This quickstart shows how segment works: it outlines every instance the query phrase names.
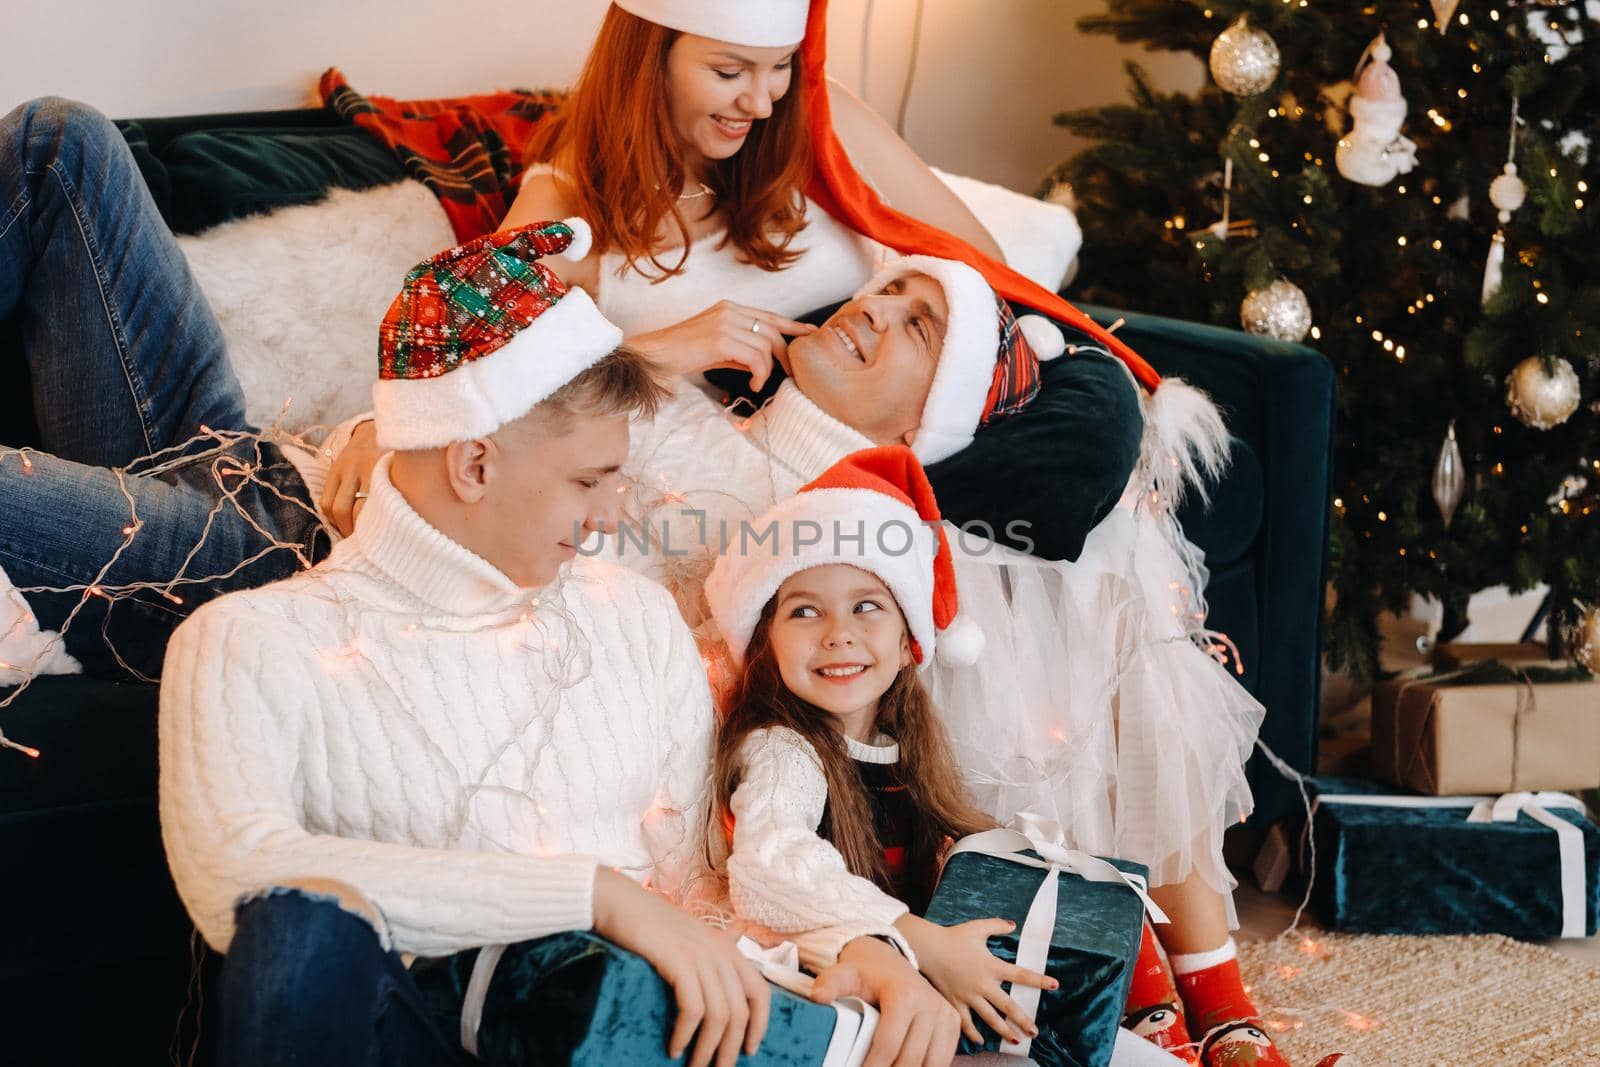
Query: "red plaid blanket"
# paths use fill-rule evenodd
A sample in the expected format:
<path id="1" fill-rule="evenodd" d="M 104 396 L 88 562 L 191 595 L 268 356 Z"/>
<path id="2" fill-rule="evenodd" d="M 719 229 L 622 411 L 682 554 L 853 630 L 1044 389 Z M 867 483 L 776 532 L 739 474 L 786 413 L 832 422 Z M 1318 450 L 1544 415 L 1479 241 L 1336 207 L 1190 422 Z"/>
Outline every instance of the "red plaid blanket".
<path id="1" fill-rule="evenodd" d="M 563 93 L 510 91 L 440 100 L 401 101 L 384 97 L 366 97 L 352 89 L 341 72 L 333 67 L 320 76 L 319 89 L 323 102 L 347 120 L 364 129 L 396 153 L 408 175 L 433 190 L 444 207 L 459 243 L 496 230 L 516 196 L 525 165 L 523 149 L 537 125 L 561 103 Z"/>

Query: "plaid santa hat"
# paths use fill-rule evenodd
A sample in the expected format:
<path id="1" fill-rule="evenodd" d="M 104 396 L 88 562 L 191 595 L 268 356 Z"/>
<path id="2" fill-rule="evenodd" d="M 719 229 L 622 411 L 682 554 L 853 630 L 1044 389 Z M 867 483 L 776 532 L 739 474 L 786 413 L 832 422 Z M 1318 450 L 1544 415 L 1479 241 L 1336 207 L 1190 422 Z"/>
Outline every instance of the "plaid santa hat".
<path id="1" fill-rule="evenodd" d="M 804 37 L 809 9 L 809 0 L 614 0 L 616 6 L 642 19 L 686 33 L 746 47 L 780 47 L 798 45 Z"/>
<path id="2" fill-rule="evenodd" d="M 1041 390 L 1039 362 L 1055 358 L 1065 350 L 1065 339 L 1058 327 L 1039 314 L 1017 317 L 977 270 L 962 262 L 925 256 L 904 256 L 885 265 L 856 295 L 879 292 L 892 281 L 913 274 L 926 275 L 942 287 L 949 310 L 941 356 L 923 408 L 921 423 L 910 444 L 921 462 L 931 465 L 967 447 L 980 427 L 1026 408 Z"/>
<path id="3" fill-rule="evenodd" d="M 592 237 L 585 221 L 575 218 L 559 222 L 542 222 L 484 236 L 431 257 L 409 271 L 379 330 L 379 377 L 373 392 L 377 442 L 384 449 L 421 450 L 484 436 L 517 419 L 616 348 L 622 341 L 622 331 L 603 317 L 583 289 L 569 289 L 540 259 L 554 254 L 575 262 L 588 253 Z"/>
<path id="4" fill-rule="evenodd" d="M 713 615 L 736 662 L 742 663 L 761 614 L 786 579 L 809 568 L 844 563 L 875 574 L 890 589 L 907 622 L 914 659 L 925 666 L 936 651 L 944 662 L 960 665 L 974 662 L 984 647 L 984 634 L 972 620 L 958 617 L 959 605 L 951 552 L 931 486 L 914 452 L 902 445 L 884 445 L 852 453 L 768 511 L 756 525 L 757 538 L 740 538 L 716 563 L 704 587 Z"/>

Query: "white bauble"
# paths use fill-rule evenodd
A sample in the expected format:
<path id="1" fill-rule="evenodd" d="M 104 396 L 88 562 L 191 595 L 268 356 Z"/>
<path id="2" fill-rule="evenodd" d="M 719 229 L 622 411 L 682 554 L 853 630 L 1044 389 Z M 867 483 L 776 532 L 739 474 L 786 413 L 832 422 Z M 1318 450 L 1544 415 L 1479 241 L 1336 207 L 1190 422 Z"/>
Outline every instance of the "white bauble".
<path id="1" fill-rule="evenodd" d="M 1250 28 L 1245 17 L 1242 16 L 1217 37 L 1210 52 L 1209 61 L 1210 70 L 1218 85 L 1234 95 L 1249 96 L 1262 92 L 1275 81 L 1279 70 L 1280 56 L 1276 43 L 1268 33 Z"/>
<path id="2" fill-rule="evenodd" d="M 1288 280 L 1280 279 L 1265 288 L 1251 291 L 1241 304 L 1241 323 L 1247 332 L 1290 342 L 1299 342 L 1306 336 L 1312 324 L 1312 312 L 1304 292 Z"/>
<path id="3" fill-rule="evenodd" d="M 1503 173 L 1493 180 L 1489 189 L 1489 198 L 1493 206 L 1502 213 L 1502 221 L 1509 221 L 1507 216 L 1522 206 L 1526 197 L 1526 186 L 1518 176 L 1515 163 L 1509 162 L 1505 164 Z"/>
<path id="4" fill-rule="evenodd" d="M 1537 356 L 1531 356 L 1519 363 L 1507 377 L 1507 405 L 1515 417 L 1532 428 L 1546 430 L 1565 422 L 1577 409 L 1581 398 L 1580 380 L 1571 363 L 1564 359 L 1554 359 L 1553 371 L 1546 372 L 1543 360 Z"/>

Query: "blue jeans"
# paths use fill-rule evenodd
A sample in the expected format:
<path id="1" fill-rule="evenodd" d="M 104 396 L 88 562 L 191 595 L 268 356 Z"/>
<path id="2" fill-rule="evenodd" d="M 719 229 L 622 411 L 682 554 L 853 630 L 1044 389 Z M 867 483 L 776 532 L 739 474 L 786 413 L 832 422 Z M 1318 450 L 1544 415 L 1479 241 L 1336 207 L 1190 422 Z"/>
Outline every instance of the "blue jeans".
<path id="1" fill-rule="evenodd" d="M 24 592 L 42 626 L 57 630 L 82 601 L 66 635 L 66 647 L 92 674 L 122 675 L 118 656 L 141 674 L 158 675 L 169 632 L 198 604 L 229 590 L 254 586 L 288 575 L 301 565 L 293 551 L 272 547 L 272 540 L 295 544 L 308 559 L 325 553 L 328 546 L 302 481 L 275 446 L 249 441 L 231 448 L 232 457 L 259 469 L 264 485 L 246 484 L 229 503 L 213 467 L 219 458 L 191 445 L 168 470 L 115 473 L 141 457 L 186 443 L 204 428 L 248 431 L 241 388 L 228 362 L 220 329 L 120 134 L 103 115 L 70 101 L 44 99 L 25 103 L 0 120 L 0 317 L 17 315 L 44 453 L 31 453 L 30 466 L 0 447 L 0 565 L 19 589 L 96 584 L 113 590 L 115 599 L 74 593 Z M 232 573 L 228 577 L 175 587 L 172 598 L 152 589 L 115 594 L 117 586 Z M 141 525 L 110 569 L 101 573 L 124 543 L 135 512 Z M 231 492 L 243 479 L 223 478 Z"/>
<path id="2" fill-rule="evenodd" d="M 223 1067 L 287 1067 L 293 1065 L 448 1067 L 474 1062 L 460 1049 L 457 1035 L 447 1035 L 398 954 L 384 949 L 372 924 L 342 907 L 334 898 L 281 887 L 242 903 L 236 911 L 236 932 L 223 963 L 218 1058 Z"/>

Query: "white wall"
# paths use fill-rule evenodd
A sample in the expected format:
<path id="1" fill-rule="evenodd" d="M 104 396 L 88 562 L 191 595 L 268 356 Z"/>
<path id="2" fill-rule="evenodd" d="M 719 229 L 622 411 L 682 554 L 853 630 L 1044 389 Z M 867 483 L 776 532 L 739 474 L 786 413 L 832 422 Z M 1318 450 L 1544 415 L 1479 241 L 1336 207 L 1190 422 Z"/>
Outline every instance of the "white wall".
<path id="1" fill-rule="evenodd" d="M 143 0 L 6 0 L 0 35 L 0 111 L 37 94 L 77 97 L 119 117 L 296 107 L 314 103 L 315 77 L 328 66 L 339 65 L 359 91 L 402 97 L 450 95 L 514 86 L 565 86 L 575 77 L 608 0 L 275 0 Z M 1119 63 L 1131 52 L 1104 38 L 1083 38 L 1073 26 L 1079 15 L 1099 8 L 1099 0 L 924 0 L 923 37 L 904 130 L 909 141 L 935 165 L 1025 189 L 1074 148 L 1073 139 L 1048 121 L 1057 110 L 1120 99 L 1125 91 Z M 871 14 L 865 97 L 892 121 L 907 68 L 916 0 L 833 0 L 830 12 L 830 74 L 860 90 L 862 23 Z M 1185 57 L 1155 56 L 1149 62 L 1173 88 L 1192 88 L 1200 82 L 1200 66 Z"/>

